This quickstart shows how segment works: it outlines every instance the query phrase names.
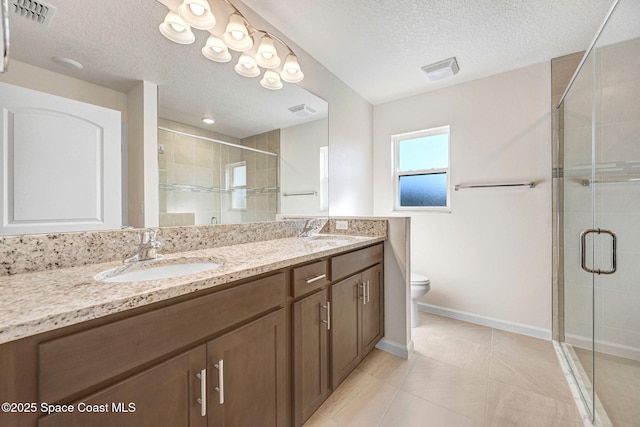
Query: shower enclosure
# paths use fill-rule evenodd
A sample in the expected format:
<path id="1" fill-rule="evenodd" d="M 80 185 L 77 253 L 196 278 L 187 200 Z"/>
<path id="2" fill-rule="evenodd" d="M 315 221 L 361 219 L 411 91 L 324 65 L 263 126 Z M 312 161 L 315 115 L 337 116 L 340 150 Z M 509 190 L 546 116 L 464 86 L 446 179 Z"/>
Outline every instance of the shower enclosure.
<path id="1" fill-rule="evenodd" d="M 198 134 L 197 130 L 174 124 L 173 128 L 159 127 L 158 134 L 160 186 L 159 200 L 160 208 L 160 226 L 174 226 L 220 224 L 263 221 L 274 221 L 278 210 L 278 156 L 280 145 L 279 135 L 280 131 L 276 130 L 244 139 L 241 145 Z"/>
<path id="2" fill-rule="evenodd" d="M 594 425 L 632 426 L 640 421 L 640 3 L 636 0 L 615 1 L 600 31 L 582 61 L 557 109 L 558 150 L 556 156 L 557 201 L 558 247 L 559 344 L 578 386 L 580 396 Z"/>

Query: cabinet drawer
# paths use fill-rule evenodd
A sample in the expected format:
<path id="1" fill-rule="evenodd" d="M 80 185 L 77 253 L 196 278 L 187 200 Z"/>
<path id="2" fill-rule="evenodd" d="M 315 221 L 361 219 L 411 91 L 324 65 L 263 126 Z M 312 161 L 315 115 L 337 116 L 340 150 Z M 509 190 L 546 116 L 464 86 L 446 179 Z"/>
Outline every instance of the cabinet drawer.
<path id="1" fill-rule="evenodd" d="M 318 262 L 293 269 L 292 291 L 292 295 L 294 298 L 320 288 L 326 284 L 328 280 L 327 273 L 327 262 L 323 260 Z"/>
<path id="2" fill-rule="evenodd" d="M 331 280 L 333 281 L 343 278 L 360 271 L 383 260 L 383 245 L 380 244 L 331 258 Z"/>
<path id="3" fill-rule="evenodd" d="M 284 272 L 272 276 L 163 308 L 40 344 L 38 348 L 39 366 L 39 401 L 52 403 L 132 370 L 137 367 L 211 336 L 236 324 L 284 303 L 286 296 L 286 282 Z"/>

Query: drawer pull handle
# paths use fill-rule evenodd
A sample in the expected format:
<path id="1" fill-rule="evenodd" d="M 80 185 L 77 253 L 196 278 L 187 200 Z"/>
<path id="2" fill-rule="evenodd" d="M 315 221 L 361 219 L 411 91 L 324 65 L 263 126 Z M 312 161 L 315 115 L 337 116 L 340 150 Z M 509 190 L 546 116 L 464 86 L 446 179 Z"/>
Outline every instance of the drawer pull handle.
<path id="1" fill-rule="evenodd" d="M 218 387 L 215 387 L 215 391 L 219 393 L 219 403 L 220 405 L 224 404 L 224 369 L 223 360 L 221 359 L 218 363 L 213 366 L 218 369 Z"/>
<path id="2" fill-rule="evenodd" d="M 358 299 L 362 300 L 363 301 L 363 305 L 366 305 L 366 288 L 365 290 L 366 285 L 364 282 L 360 282 L 357 284 L 358 292 Z M 360 290 L 362 291 L 360 294 Z"/>
<path id="3" fill-rule="evenodd" d="M 327 330 L 330 330 L 331 328 L 331 319 L 330 302 L 328 301 L 327 300 L 326 305 L 321 305 L 321 308 L 327 310 L 327 315 L 326 320 L 322 320 L 322 323 L 326 323 L 327 325 Z"/>
<path id="4" fill-rule="evenodd" d="M 207 402 L 206 401 L 207 392 L 206 379 L 206 368 L 199 372 L 196 376 L 200 379 L 201 383 L 201 397 L 197 399 L 198 402 L 201 406 L 201 416 L 205 417 L 206 415 Z"/>
<path id="5" fill-rule="evenodd" d="M 326 274 L 322 274 L 308 279 L 306 279 L 306 283 L 309 284 L 310 284 L 317 281 L 325 278 L 326 276 Z"/>

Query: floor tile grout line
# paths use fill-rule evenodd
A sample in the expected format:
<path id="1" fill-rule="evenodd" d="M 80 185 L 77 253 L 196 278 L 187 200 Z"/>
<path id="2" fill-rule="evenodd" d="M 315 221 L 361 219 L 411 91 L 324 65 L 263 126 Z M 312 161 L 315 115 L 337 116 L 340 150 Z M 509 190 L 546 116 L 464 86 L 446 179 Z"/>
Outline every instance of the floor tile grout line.
<path id="1" fill-rule="evenodd" d="M 389 401 L 387 407 L 382 415 L 376 424 L 376 427 L 379 427 L 392 406 L 392 404 L 398 394 L 399 390 L 397 387 L 394 387 L 395 391 L 393 396 Z"/>

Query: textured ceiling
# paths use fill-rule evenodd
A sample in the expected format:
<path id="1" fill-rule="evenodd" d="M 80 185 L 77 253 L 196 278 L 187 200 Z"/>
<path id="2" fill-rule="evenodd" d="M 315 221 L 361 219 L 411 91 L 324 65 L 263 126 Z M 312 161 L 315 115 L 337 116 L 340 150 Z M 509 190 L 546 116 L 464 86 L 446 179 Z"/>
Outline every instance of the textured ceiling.
<path id="1" fill-rule="evenodd" d="M 295 42 L 371 103 L 376 104 L 542 62 L 587 48 L 614 0 L 243 0 L 246 4 Z M 440 82 L 430 82 L 420 67 L 454 56 L 457 58 L 461 70 L 458 75 Z"/>
<path id="2" fill-rule="evenodd" d="M 281 91 L 271 91 L 260 87 L 259 78 L 245 78 L 234 72 L 232 63 L 220 64 L 205 59 L 200 51 L 208 36 L 204 31 L 194 30 L 196 41 L 188 46 L 175 44 L 162 36 L 157 29 L 169 9 L 156 0 L 41 0 L 57 8 L 49 26 L 38 24 L 10 13 L 11 49 L 10 58 L 111 88 L 123 92 L 129 91 L 138 81 L 147 80 L 159 86 L 159 116 L 239 138 L 257 134 L 277 128 L 291 126 L 327 115 L 327 103 L 295 85 L 286 83 Z M 307 120 L 296 117 L 287 108 L 306 103 L 318 113 Z M 71 57 L 84 65 L 84 70 L 74 70 L 63 67 L 51 61 L 54 56 Z M 199 120 L 203 115 L 216 118 L 216 124 L 208 127 Z M 162 0 L 169 4 L 178 0 Z"/>
<path id="3" fill-rule="evenodd" d="M 369 101 L 376 104 L 526 66 L 587 48 L 613 0 L 268 0 L 243 0 L 247 5 Z M 159 84 L 160 116 L 203 127 L 199 117 L 211 114 L 218 120 L 213 130 L 237 137 L 241 137 L 292 124 L 288 107 L 306 103 L 326 115 L 326 104 L 294 85 L 285 84 L 285 90 L 274 92 L 261 88 L 258 80 L 239 76 L 233 70 L 233 63 L 220 64 L 207 61 L 199 52 L 207 37 L 206 32 L 196 31 L 196 42 L 188 46 L 177 45 L 165 39 L 157 30 L 167 11 L 165 4 L 179 4 L 181 0 L 43 0 L 57 8 L 49 27 L 10 15 L 12 58 L 125 92 L 138 81 L 145 80 Z M 438 82 L 430 82 L 421 70 L 422 66 L 456 55 L 461 71 L 457 76 Z M 63 68 L 49 60 L 54 56 L 70 56 L 86 66 L 80 71 Z"/>

